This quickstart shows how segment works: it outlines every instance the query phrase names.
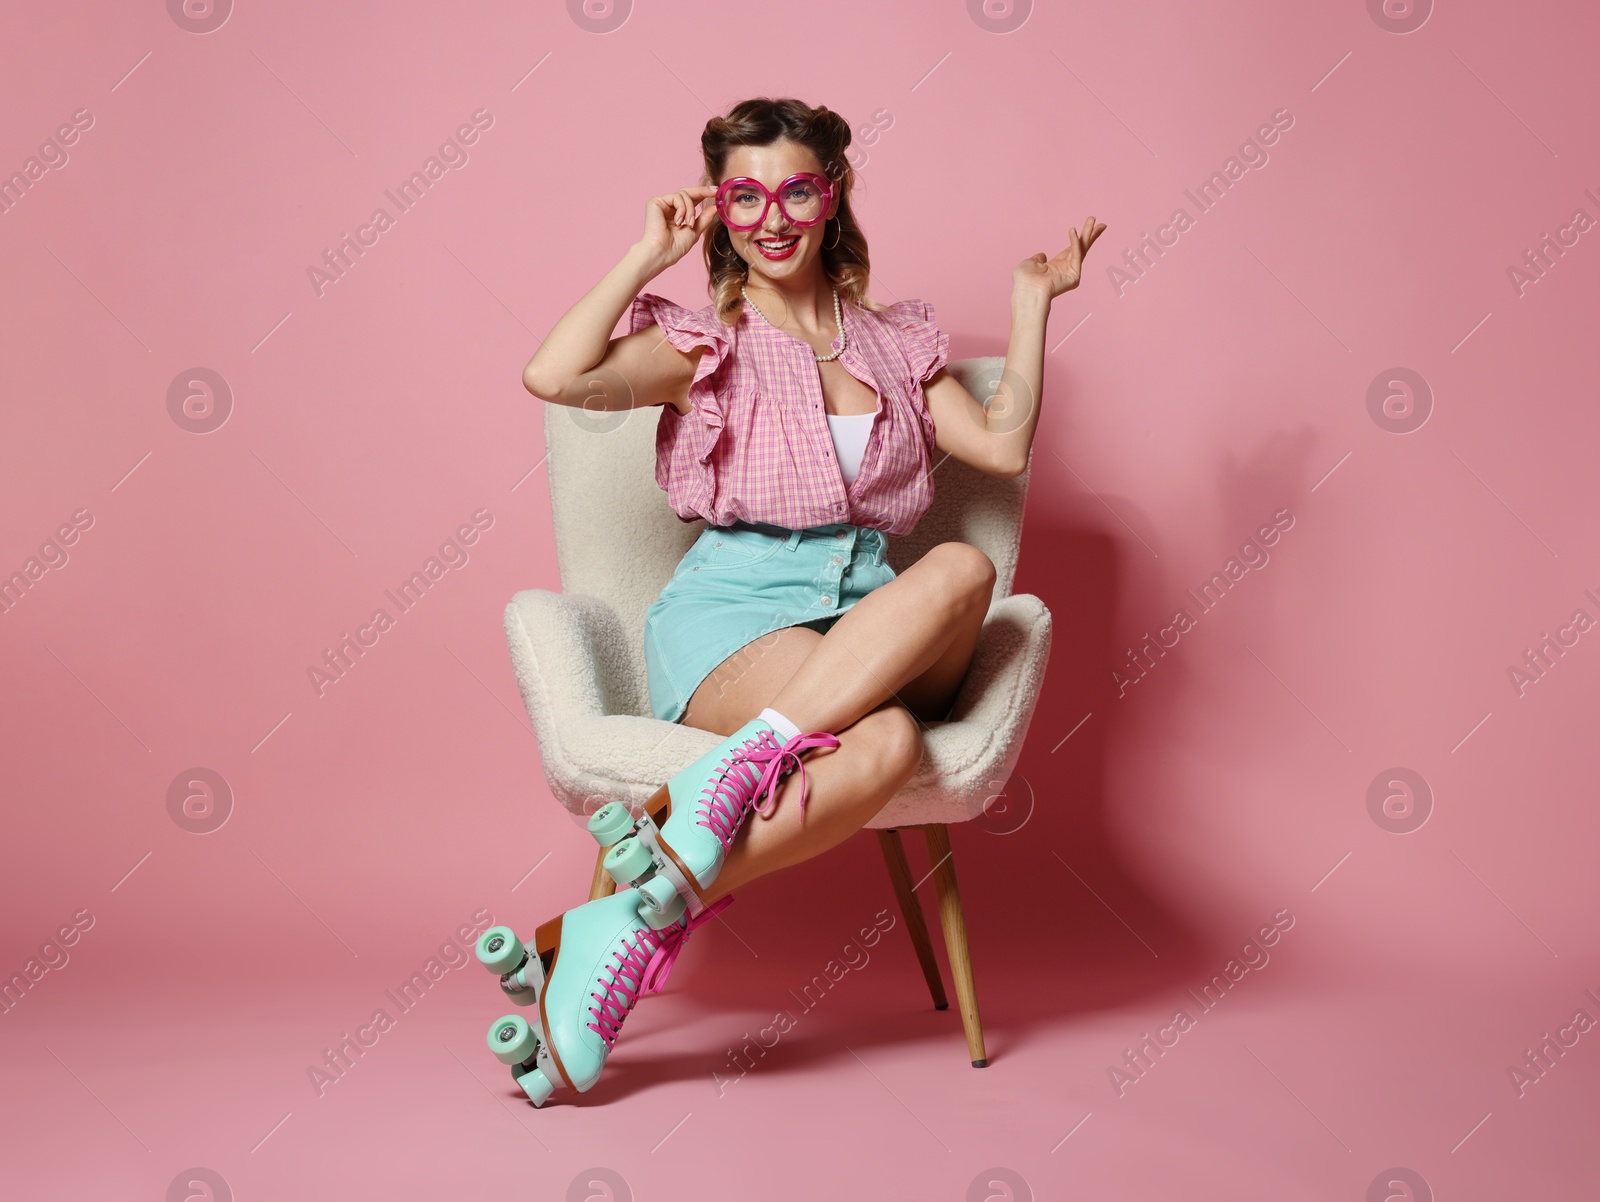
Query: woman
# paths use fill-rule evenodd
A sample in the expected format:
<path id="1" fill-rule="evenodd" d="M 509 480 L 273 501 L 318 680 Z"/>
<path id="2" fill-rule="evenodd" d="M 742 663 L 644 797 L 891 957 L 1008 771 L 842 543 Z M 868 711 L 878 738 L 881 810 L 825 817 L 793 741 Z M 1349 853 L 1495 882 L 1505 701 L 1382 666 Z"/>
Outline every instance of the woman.
<path id="1" fill-rule="evenodd" d="M 986 410 L 945 368 L 949 341 L 920 300 L 883 306 L 867 298 L 868 250 L 850 207 L 849 126 L 836 113 L 791 99 L 753 99 L 708 122 L 701 137 L 706 183 L 649 201 L 643 238 L 556 325 L 523 372 L 528 391 L 551 403 L 595 406 L 594 380 L 623 382 L 601 408 L 660 406 L 656 476 L 679 518 L 708 523 L 648 612 L 644 639 L 654 714 L 727 736 L 653 796 L 637 826 L 621 807 L 606 807 L 589 824 L 604 846 L 621 836 L 606 863 L 623 888 L 542 925 L 528 953 L 506 927 L 486 931 L 478 952 L 534 1022 L 509 1015 L 490 1028 L 489 1043 L 537 1105 L 558 1085 L 588 1090 L 640 993 L 658 990 L 687 932 L 729 903 L 734 887 L 827 850 L 861 828 L 918 769 L 923 725 L 946 717 L 970 662 L 990 601 L 995 566 L 967 543 L 941 543 L 898 576 L 885 560 L 885 534 L 907 534 L 931 504 L 934 457 L 941 452 L 999 477 L 1025 470 L 1037 420 L 1047 313 L 1053 298 L 1078 284 L 1083 256 L 1105 227 L 1090 217 L 1056 258 L 1037 253 L 1015 267 L 1003 399 Z M 640 289 L 708 235 L 704 251 L 714 303 L 695 313 Z M 627 308 L 631 333 L 608 337 Z"/>

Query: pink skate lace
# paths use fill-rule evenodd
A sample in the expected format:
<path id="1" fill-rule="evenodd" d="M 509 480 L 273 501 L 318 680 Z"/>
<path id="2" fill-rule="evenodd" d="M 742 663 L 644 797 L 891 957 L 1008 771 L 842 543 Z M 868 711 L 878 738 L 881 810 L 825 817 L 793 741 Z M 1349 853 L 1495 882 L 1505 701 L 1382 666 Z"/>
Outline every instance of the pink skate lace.
<path id="1" fill-rule="evenodd" d="M 708 787 L 699 802 L 698 824 L 712 831 L 726 851 L 730 849 L 747 807 L 752 807 L 765 818 L 775 803 L 771 793 L 778 781 L 798 767 L 801 775 L 800 818 L 803 824 L 807 785 L 801 752 L 817 746 L 838 747 L 839 739 L 825 732 L 801 734 L 781 745 L 769 727 L 722 759 L 723 772 L 714 785 Z M 764 809 L 759 803 L 763 798 L 769 803 Z M 765 764 L 765 769 L 757 771 L 757 764 Z"/>
<path id="2" fill-rule="evenodd" d="M 683 943 L 691 932 L 708 921 L 733 902 L 730 894 L 714 903 L 697 916 L 683 918 L 658 931 L 645 927 L 636 932 L 631 942 L 625 938 L 622 945 L 625 950 L 612 953 L 617 962 L 609 967 L 607 978 L 599 981 L 604 993 L 590 993 L 599 1005 L 588 1010 L 595 1021 L 585 1025 L 599 1035 L 609 1051 L 617 1038 L 622 1024 L 642 994 L 660 992 Z"/>

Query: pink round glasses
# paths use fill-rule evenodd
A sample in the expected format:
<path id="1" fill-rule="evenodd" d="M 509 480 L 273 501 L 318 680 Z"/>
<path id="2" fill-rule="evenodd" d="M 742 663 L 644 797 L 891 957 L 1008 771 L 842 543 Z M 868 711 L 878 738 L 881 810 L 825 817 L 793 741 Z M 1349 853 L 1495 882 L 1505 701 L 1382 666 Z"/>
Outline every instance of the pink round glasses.
<path id="1" fill-rule="evenodd" d="M 797 173 L 784 180 L 775 192 L 767 190 L 759 181 L 749 177 L 737 177 L 724 182 L 717 189 L 715 203 L 725 225 L 731 229 L 743 231 L 755 228 L 763 223 L 774 200 L 786 219 L 795 226 L 810 228 L 823 220 L 826 206 L 833 196 L 833 187 L 825 177 L 812 173 Z M 757 197 L 761 200 L 758 215 L 748 221 L 743 219 L 756 211 Z"/>

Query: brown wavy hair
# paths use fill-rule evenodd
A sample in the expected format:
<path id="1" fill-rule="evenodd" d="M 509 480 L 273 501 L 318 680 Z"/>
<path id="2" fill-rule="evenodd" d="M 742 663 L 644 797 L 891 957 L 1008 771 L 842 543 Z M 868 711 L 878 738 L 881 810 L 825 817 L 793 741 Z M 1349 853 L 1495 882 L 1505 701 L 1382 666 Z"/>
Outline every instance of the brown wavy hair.
<path id="1" fill-rule="evenodd" d="M 824 231 L 820 260 L 824 273 L 844 301 L 872 311 L 884 308 L 865 294 L 870 272 L 868 246 L 850 204 L 856 174 L 845 153 L 852 139 L 850 127 L 843 117 L 821 105 L 814 108 L 797 99 L 763 97 L 741 101 L 724 116 L 709 119 L 701 135 L 705 174 L 702 184 L 715 187 L 722 175 L 729 152 L 738 146 L 767 146 L 785 137 L 811 149 L 840 196 L 837 212 Z M 718 216 L 704 239 L 704 254 L 708 275 L 708 289 L 717 317 L 726 325 L 735 325 L 742 300 L 739 289 L 748 277 L 748 265 L 734 250 L 726 227 Z"/>

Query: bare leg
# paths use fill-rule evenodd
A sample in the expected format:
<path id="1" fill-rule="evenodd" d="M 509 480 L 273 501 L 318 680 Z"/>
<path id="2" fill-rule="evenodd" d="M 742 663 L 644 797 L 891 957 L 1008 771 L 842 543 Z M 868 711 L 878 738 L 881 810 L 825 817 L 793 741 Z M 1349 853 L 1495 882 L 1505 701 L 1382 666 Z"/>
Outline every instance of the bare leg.
<path id="1" fill-rule="evenodd" d="M 925 722 L 945 718 L 970 663 L 992 595 L 996 569 L 986 555 L 966 543 L 943 543 L 937 545 L 899 576 L 856 603 L 823 637 L 804 627 L 787 627 L 736 652 L 706 678 L 692 697 L 683 719 L 687 724 L 728 735 L 766 706 L 778 709 L 805 731 L 825 730 L 835 734 L 891 698 Z M 781 688 L 771 692 L 774 674 Z"/>
<path id="2" fill-rule="evenodd" d="M 715 882 L 705 892 L 705 901 L 712 901 L 761 876 L 816 856 L 855 834 L 917 770 L 923 754 L 919 724 L 904 707 L 887 702 L 838 734 L 841 746 L 804 752 L 806 807 L 802 824 L 799 807 L 801 782 L 798 770 L 788 775 L 776 789 L 777 804 L 768 817 L 752 814 L 737 838 Z"/>
<path id="3" fill-rule="evenodd" d="M 685 722 L 722 734 L 732 733 L 767 705 L 777 709 L 806 731 L 826 730 L 840 738 L 840 747 L 804 752 L 808 803 L 803 824 L 799 812 L 800 774 L 793 771 L 776 789 L 777 805 L 770 818 L 750 818 L 705 899 L 712 900 L 755 878 L 815 856 L 857 832 L 915 772 L 921 761 L 923 722 L 946 716 L 968 668 L 996 578 L 991 561 L 969 544 L 940 544 L 895 580 L 864 597 L 824 635 L 804 627 L 786 627 L 733 655 L 701 684 L 685 714 Z"/>

